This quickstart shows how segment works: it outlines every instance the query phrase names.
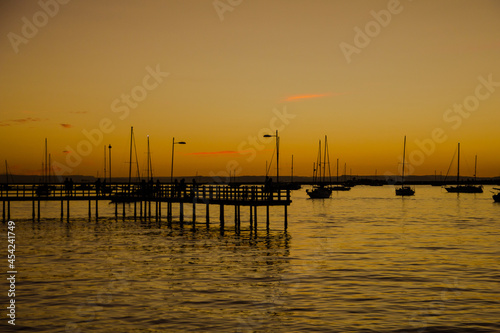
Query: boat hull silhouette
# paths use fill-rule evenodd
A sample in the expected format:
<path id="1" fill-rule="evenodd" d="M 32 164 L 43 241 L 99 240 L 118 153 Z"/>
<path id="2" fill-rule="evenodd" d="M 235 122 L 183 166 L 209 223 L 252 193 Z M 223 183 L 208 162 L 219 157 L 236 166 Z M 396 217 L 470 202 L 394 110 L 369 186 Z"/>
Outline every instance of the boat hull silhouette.
<path id="1" fill-rule="evenodd" d="M 406 140 L 406 135 L 404 138 L 403 158 L 402 175 L 401 186 L 400 188 L 396 188 L 395 192 L 396 196 L 412 196 L 415 194 L 415 190 L 413 189 L 409 186 L 405 186 L 404 183 L 405 162 Z"/>
<path id="2" fill-rule="evenodd" d="M 416 193 L 415 192 L 411 187 L 407 186 L 402 186 L 401 188 L 397 188 L 396 191 L 396 195 L 401 196 L 412 196 Z"/>
<path id="3" fill-rule="evenodd" d="M 317 187 L 312 190 L 306 190 L 306 192 L 312 200 L 313 199 L 326 198 L 330 198 L 332 193 L 332 189 L 325 187 Z"/>
<path id="4" fill-rule="evenodd" d="M 449 193 L 483 193 L 483 189 L 482 186 L 466 185 L 463 185 L 459 186 L 453 186 L 445 188 Z"/>

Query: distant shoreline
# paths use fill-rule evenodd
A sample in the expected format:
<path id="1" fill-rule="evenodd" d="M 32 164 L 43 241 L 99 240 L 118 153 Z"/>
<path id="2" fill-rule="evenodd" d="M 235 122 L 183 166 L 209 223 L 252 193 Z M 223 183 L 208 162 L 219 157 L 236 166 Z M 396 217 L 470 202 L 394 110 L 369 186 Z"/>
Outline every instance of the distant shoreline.
<path id="1" fill-rule="evenodd" d="M 390 177 L 370 175 L 366 176 L 352 175 L 354 176 L 339 176 L 339 181 L 334 177 L 329 178 L 326 183 L 339 184 L 349 183 L 353 185 L 395 185 L 400 184 L 401 178 L 397 175 Z M 227 183 L 252 184 L 261 184 L 265 182 L 266 176 L 240 176 L 229 178 L 212 177 L 204 176 L 188 176 L 173 178 L 179 181 L 184 178 L 187 183 L 195 182 L 201 184 L 223 184 Z M 437 177 L 433 175 L 425 176 L 405 176 L 405 184 L 414 185 L 452 185 L 456 184 L 456 176 L 441 177 Z M 38 175 L 9 175 L 8 182 L 5 174 L 0 175 L 0 184 L 31 184 L 42 183 L 43 177 Z M 79 175 L 68 175 L 61 177 L 52 176 L 49 183 L 63 183 L 66 178 L 71 179 L 76 183 L 92 183 L 99 179 L 102 181 L 105 179 L 99 177 Z M 480 177 L 475 180 L 471 177 L 460 177 L 461 184 L 496 185 L 500 185 L 500 176 L 498 177 Z M 316 183 L 312 177 L 294 176 L 293 182 L 304 185 L 312 184 Z M 112 177 L 112 183 L 128 183 L 128 177 Z M 162 183 L 170 183 L 170 177 L 153 177 L 153 182 L 158 180 Z M 290 176 L 282 176 L 279 181 L 286 184 L 291 182 Z M 135 183 L 147 179 L 142 178 L 133 177 L 131 181 Z M 276 182 L 276 176 L 271 176 L 272 180 Z"/>

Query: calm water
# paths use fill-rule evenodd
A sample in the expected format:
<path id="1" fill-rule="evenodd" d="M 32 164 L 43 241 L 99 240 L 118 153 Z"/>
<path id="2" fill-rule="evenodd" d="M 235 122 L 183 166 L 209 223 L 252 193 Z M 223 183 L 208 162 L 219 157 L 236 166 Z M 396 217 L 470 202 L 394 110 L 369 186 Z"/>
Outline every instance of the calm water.
<path id="1" fill-rule="evenodd" d="M 17 325 L 36 332 L 395 332 L 500 332 L 500 205 L 493 202 L 488 186 L 483 194 L 449 194 L 439 187 L 419 186 L 414 198 L 395 197 L 393 187 L 372 187 L 358 186 L 347 192 L 334 193 L 331 199 L 309 200 L 304 190 L 294 192 L 287 233 L 283 231 L 282 208 L 271 208 L 271 230 L 266 232 L 264 207 L 260 211 L 258 232 L 250 232 L 248 208 L 241 208 L 242 220 L 240 233 L 235 232 L 232 208 L 226 210 L 225 230 L 219 230 L 217 207 L 211 209 L 212 220 L 208 230 L 204 222 L 204 207 L 200 207 L 196 231 L 187 223 L 182 227 L 175 221 L 171 225 L 120 216 L 115 219 L 113 206 L 100 203 L 100 220 L 89 220 L 87 203 L 72 203 L 70 222 L 59 220 L 60 208 L 58 203 L 42 203 L 42 221 L 30 221 L 31 204 L 14 203 L 12 218 L 16 223 L 18 284 L 17 289 Z M 134 206 L 126 206 L 126 214 L 131 216 Z M 189 221 L 191 208 L 186 209 Z"/>

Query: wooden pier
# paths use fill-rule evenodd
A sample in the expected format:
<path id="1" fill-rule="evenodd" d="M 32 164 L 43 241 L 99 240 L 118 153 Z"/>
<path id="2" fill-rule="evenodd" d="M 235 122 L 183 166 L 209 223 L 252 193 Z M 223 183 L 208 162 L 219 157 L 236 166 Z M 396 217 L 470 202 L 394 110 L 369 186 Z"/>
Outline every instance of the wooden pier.
<path id="1" fill-rule="evenodd" d="M 291 204 L 290 190 L 269 190 L 264 186 L 248 186 L 230 187 L 226 185 L 166 184 L 141 182 L 132 184 L 91 184 L 87 183 L 79 184 L 13 184 L 5 185 L 0 188 L 0 198 L 3 207 L 2 214 L 4 222 L 11 219 L 11 202 L 32 201 L 32 220 L 39 220 L 41 215 L 40 201 L 59 201 L 61 205 L 61 219 L 65 218 L 64 209 L 66 205 L 66 217 L 69 221 L 70 211 L 70 201 L 88 201 L 88 210 L 89 220 L 92 216 L 92 211 L 95 211 L 95 218 L 99 217 L 99 202 L 106 201 L 115 204 L 115 216 L 118 216 L 118 206 L 122 206 L 123 215 L 125 216 L 125 205 L 134 205 L 134 217 L 155 218 L 158 222 L 163 218 L 162 211 L 162 204 L 166 204 L 166 217 L 168 222 L 172 222 L 173 204 L 179 205 L 179 222 L 184 223 L 184 206 L 188 204 L 192 205 L 192 223 L 194 228 L 197 219 L 196 212 L 197 205 L 205 205 L 206 212 L 205 217 L 207 226 L 210 222 L 210 205 L 219 206 L 219 220 L 222 228 L 224 224 L 225 207 L 234 207 L 235 227 L 239 228 L 241 220 L 241 206 L 249 207 L 249 218 L 250 226 L 256 229 L 257 225 L 257 207 L 266 207 L 266 226 L 269 230 L 269 210 L 271 206 L 284 206 L 284 229 L 288 225 L 287 208 Z"/>

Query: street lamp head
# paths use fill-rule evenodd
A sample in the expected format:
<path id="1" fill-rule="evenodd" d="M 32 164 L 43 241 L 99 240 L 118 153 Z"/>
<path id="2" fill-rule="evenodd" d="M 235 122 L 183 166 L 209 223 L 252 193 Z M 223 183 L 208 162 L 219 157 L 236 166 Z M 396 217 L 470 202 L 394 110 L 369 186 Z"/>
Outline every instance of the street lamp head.
<path id="1" fill-rule="evenodd" d="M 272 135 L 267 134 L 262 137 L 270 138 L 268 137 L 275 137 Z"/>
<path id="2" fill-rule="evenodd" d="M 177 142 L 177 144 L 186 144 L 186 142 L 182 141 L 181 142 Z"/>

